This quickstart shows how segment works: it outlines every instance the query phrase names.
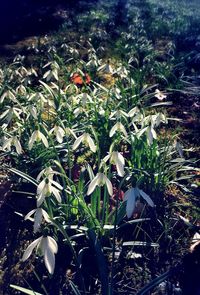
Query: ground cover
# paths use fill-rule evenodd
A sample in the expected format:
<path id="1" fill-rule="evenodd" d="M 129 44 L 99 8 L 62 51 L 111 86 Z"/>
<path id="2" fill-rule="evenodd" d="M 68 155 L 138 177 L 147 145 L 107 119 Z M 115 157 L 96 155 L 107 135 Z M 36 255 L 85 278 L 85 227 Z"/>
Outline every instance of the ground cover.
<path id="1" fill-rule="evenodd" d="M 168 0 L 163 4 L 153 0 L 128 1 L 113 1 L 79 2 L 84 11 L 77 5 L 71 12 L 59 31 L 29 39 L 8 48 L 16 54 L 13 61 L 12 54 L 1 62 L 0 80 L 1 86 L 0 100 L 1 106 L 1 190 L 2 196 L 0 224 L 2 229 L 1 250 L 1 284 L 2 294 L 18 294 L 17 287 L 33 290 L 26 294 L 116 294 L 192 294 L 198 294 L 199 249 L 199 171 L 198 166 L 199 146 L 197 137 L 199 125 L 199 34 L 198 27 L 193 24 L 198 22 L 198 10 L 190 17 L 195 3 L 188 5 L 184 0 L 181 12 L 178 4 Z"/>

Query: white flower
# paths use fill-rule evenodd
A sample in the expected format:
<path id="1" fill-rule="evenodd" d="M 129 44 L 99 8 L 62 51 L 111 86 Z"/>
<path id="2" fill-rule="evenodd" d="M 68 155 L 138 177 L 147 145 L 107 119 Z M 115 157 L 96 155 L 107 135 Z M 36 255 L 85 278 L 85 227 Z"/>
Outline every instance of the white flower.
<path id="1" fill-rule="evenodd" d="M 46 177 L 40 182 L 37 188 L 37 206 L 39 207 L 44 201 L 46 197 L 49 197 L 52 193 L 60 204 L 61 200 L 60 190 L 64 189 L 63 188 L 59 183 L 55 181 L 50 177 Z"/>
<path id="2" fill-rule="evenodd" d="M 116 119 L 120 119 L 122 117 L 126 117 L 124 118 L 128 117 L 128 114 L 122 110 L 117 110 L 113 112 L 112 112 L 109 117 L 109 119 L 113 118 L 114 116 Z"/>
<path id="3" fill-rule="evenodd" d="M 114 151 L 110 153 L 108 153 L 110 154 L 105 157 L 104 157 L 103 161 L 106 162 L 107 162 L 109 158 L 110 162 L 110 163 L 116 165 L 117 171 L 119 176 L 123 177 L 125 172 L 124 171 L 124 167 L 125 163 L 124 158 L 121 153 Z"/>
<path id="4" fill-rule="evenodd" d="M 55 254 L 57 253 L 58 249 L 57 243 L 56 242 L 52 237 L 48 236 L 47 237 L 41 236 L 41 237 L 35 240 L 28 246 L 23 255 L 22 260 L 24 261 L 28 259 L 32 253 L 35 247 L 37 252 L 40 249 L 44 258 L 45 265 L 49 273 L 52 274 L 54 273 L 55 263 Z"/>
<path id="5" fill-rule="evenodd" d="M 33 221 L 34 221 L 34 232 L 37 232 L 39 229 L 42 222 L 43 217 L 45 221 L 49 223 L 51 222 L 50 219 L 49 215 L 48 214 L 45 210 L 41 208 L 37 208 L 37 209 L 32 210 L 25 216 L 25 220 L 29 219 Z M 31 217 L 34 213 L 34 218 L 32 219 Z"/>
<path id="6" fill-rule="evenodd" d="M 108 178 L 107 177 L 107 176 L 102 173 L 97 173 L 97 174 L 94 178 L 89 185 L 87 193 L 87 195 L 89 195 L 95 190 L 96 186 L 104 186 L 106 184 L 107 189 L 110 196 L 114 195 L 113 194 L 113 189 L 112 184 Z"/>
<path id="7" fill-rule="evenodd" d="M 11 146 L 15 146 L 16 152 L 19 154 L 23 153 L 22 152 L 22 148 L 20 142 L 17 137 L 18 136 L 14 136 L 8 139 L 5 139 L 4 143 L 3 144 L 2 149 L 5 150 L 11 151 Z"/>
<path id="8" fill-rule="evenodd" d="M 158 100 L 164 100 L 167 96 L 164 94 L 158 89 L 156 89 L 155 92 L 156 93 L 155 96 Z"/>
<path id="9" fill-rule="evenodd" d="M 38 142 L 42 141 L 46 148 L 48 148 L 49 144 L 48 146 L 48 142 L 47 139 L 43 133 L 38 130 L 35 130 L 32 134 L 29 140 L 29 141 L 28 145 L 30 150 L 31 150 L 35 141 Z"/>
<path id="10" fill-rule="evenodd" d="M 113 74 L 113 69 L 108 61 L 107 63 L 103 65 L 98 68 L 98 71 L 108 74 Z"/>
<path id="11" fill-rule="evenodd" d="M 139 139 L 146 131 L 147 141 L 147 142 L 149 146 L 153 143 L 153 139 L 157 139 L 157 135 L 155 130 L 154 130 L 152 126 L 147 126 L 149 127 L 146 127 L 142 129 L 137 133 L 137 138 Z"/>
<path id="12" fill-rule="evenodd" d="M 152 208 L 154 205 L 154 204 L 151 198 L 142 190 L 137 187 L 133 188 L 133 187 L 126 191 L 126 192 L 124 196 L 124 201 L 127 201 L 126 206 L 126 213 L 128 218 L 132 218 L 131 217 L 133 214 L 135 208 L 136 200 L 137 198 L 142 197 Z"/>
<path id="13" fill-rule="evenodd" d="M 78 137 L 74 143 L 72 148 L 73 150 L 77 149 L 80 144 L 82 143 L 86 145 L 88 145 L 91 150 L 91 151 L 95 153 L 96 151 L 96 147 L 93 140 L 89 134 L 87 133 L 83 133 L 82 135 Z"/>
<path id="14" fill-rule="evenodd" d="M 54 133 L 58 142 L 61 143 L 63 142 L 63 137 L 65 136 L 65 132 L 63 128 L 57 125 L 55 125 L 50 131 L 49 133 L 52 134 L 50 133 Z"/>
<path id="15" fill-rule="evenodd" d="M 119 66 L 121 67 L 117 68 L 116 72 L 120 77 L 121 78 L 126 78 L 127 77 L 129 73 L 125 66 L 121 65 Z"/>
<path id="16" fill-rule="evenodd" d="M 53 176 L 56 174 L 60 174 L 56 171 L 54 171 L 51 167 L 47 167 L 41 171 L 38 175 L 36 179 L 37 181 L 41 181 L 39 180 L 44 176 L 53 180 Z"/>
<path id="17" fill-rule="evenodd" d="M 2 96 L 0 98 L 0 103 L 3 103 L 5 98 L 7 98 L 14 102 L 18 102 L 17 101 L 15 94 L 16 93 L 12 93 L 14 92 L 9 90 L 5 92 L 4 92 Z"/>
<path id="18" fill-rule="evenodd" d="M 128 137 L 128 135 L 124 126 L 121 122 L 118 122 L 111 128 L 109 136 L 112 137 L 116 132 L 117 131 L 121 132 L 126 137 Z"/>
<path id="19" fill-rule="evenodd" d="M 50 62 L 46 64 L 43 68 L 45 68 L 49 66 L 52 68 L 46 72 L 43 76 L 44 80 L 45 78 L 47 82 L 51 80 L 53 78 L 57 81 L 59 80 L 58 76 L 58 72 L 59 68 L 60 68 L 58 64 L 54 61 L 55 62 Z"/>
<path id="20" fill-rule="evenodd" d="M 147 141 L 148 145 L 151 145 L 153 143 L 153 139 L 157 139 L 157 135 L 155 131 L 152 126 L 149 126 L 146 131 Z"/>
<path id="21" fill-rule="evenodd" d="M 140 113 L 139 109 L 137 108 L 139 107 L 136 107 L 132 108 L 128 113 L 129 118 L 130 117 L 134 117 L 136 114 Z"/>
<path id="22" fill-rule="evenodd" d="M 76 135 L 73 130 L 68 127 L 66 127 L 65 130 L 66 135 L 68 136 L 72 135 L 75 139 L 77 138 Z"/>
<path id="23" fill-rule="evenodd" d="M 25 87 L 21 84 L 22 85 L 19 85 L 16 89 L 16 93 L 20 95 L 25 95 L 26 93 L 27 92 Z"/>
<path id="24" fill-rule="evenodd" d="M 92 103 L 93 101 L 92 97 L 86 93 L 82 93 L 74 97 L 75 100 L 77 104 L 79 103 L 82 105 L 80 106 L 84 106 L 88 103 L 86 102 Z"/>

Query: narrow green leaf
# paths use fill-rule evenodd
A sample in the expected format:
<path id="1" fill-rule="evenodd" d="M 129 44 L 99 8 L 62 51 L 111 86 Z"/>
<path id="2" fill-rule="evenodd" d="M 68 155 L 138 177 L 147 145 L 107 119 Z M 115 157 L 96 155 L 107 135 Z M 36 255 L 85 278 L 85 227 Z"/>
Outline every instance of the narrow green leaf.
<path id="1" fill-rule="evenodd" d="M 20 287 L 16 285 L 12 285 L 11 283 L 10 287 L 17 290 L 29 295 L 43 295 L 43 294 L 36 292 L 26 288 Z"/>

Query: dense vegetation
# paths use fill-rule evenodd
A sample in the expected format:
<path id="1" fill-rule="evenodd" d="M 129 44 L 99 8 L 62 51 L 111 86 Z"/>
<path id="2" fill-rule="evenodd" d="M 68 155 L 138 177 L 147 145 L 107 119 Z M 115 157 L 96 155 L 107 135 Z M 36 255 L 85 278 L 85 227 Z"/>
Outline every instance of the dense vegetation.
<path id="1" fill-rule="evenodd" d="M 0 75 L 1 139 L 1 191 L 4 198 L 2 208 L 2 225 L 3 237 L 1 245 L 1 294 L 16 294 L 20 291 L 29 294 L 101 294 L 105 295 L 120 294 L 198 294 L 199 286 L 196 280 L 200 271 L 198 251 L 199 243 L 199 201 L 197 197 L 199 192 L 198 144 L 199 112 L 200 42 L 199 3 L 169 0 L 162 3 L 156 0 L 99 1 L 78 1 L 75 5 L 59 8 L 65 21 L 58 31 L 26 39 L 12 48 L 16 56 L 1 59 Z M 188 258 L 191 262 L 188 272 Z"/>

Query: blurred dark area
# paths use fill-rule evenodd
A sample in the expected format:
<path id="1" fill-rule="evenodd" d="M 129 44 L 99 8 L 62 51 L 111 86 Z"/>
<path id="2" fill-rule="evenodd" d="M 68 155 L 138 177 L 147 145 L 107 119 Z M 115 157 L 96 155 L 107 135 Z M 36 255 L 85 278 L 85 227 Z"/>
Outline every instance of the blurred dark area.
<path id="1" fill-rule="evenodd" d="M 18 41 L 24 38 L 24 37 L 42 34 L 46 33 L 50 30 L 58 28 L 68 17 L 73 10 L 77 8 L 79 9 L 79 5 L 84 1 L 75 0 L 77 1 L 71 0 L 0 0 L 0 45 L 6 44 L 10 44 Z M 86 5 L 81 5 L 81 9 L 86 9 Z M 87 3 L 91 1 L 86 1 L 83 3 Z"/>

